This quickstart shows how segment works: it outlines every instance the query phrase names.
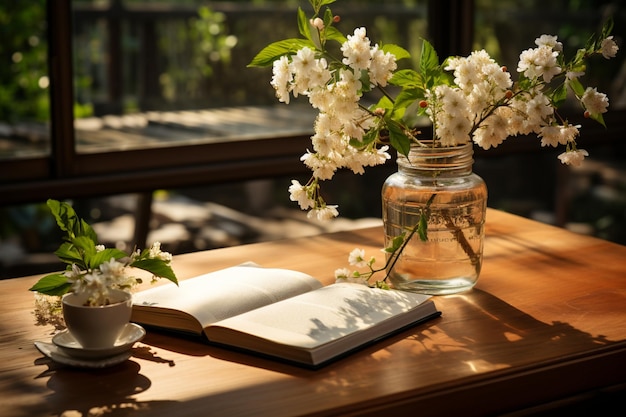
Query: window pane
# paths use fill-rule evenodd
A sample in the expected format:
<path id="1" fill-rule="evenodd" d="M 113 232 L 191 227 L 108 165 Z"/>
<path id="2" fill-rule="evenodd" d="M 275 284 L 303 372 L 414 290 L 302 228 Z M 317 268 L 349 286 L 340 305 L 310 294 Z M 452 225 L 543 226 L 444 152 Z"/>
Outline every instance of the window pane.
<path id="1" fill-rule="evenodd" d="M 0 26 L 2 30 L 2 39 L 0 43 L 0 57 L 2 61 L 0 68 L 0 159 L 11 159 L 49 154 L 49 131 L 48 124 L 50 116 L 49 110 L 47 58 L 46 15 L 45 0 L 0 2 Z"/>
<path id="2" fill-rule="evenodd" d="M 534 40 L 543 34 L 557 35 L 559 41 L 563 43 L 566 58 L 571 59 L 579 48 L 583 48 L 590 37 L 600 31 L 602 23 L 610 16 L 614 19 L 614 35 L 621 48 L 616 58 L 607 60 L 599 55 L 590 60 L 585 76 L 582 80 L 585 85 L 592 85 L 608 95 L 610 100 L 610 110 L 622 109 L 626 108 L 625 95 L 625 81 L 623 75 L 626 53 L 622 43 L 625 35 L 626 17 L 623 8 L 614 1 L 609 0 L 555 1 L 547 2 L 543 0 L 510 1 L 490 0 L 476 0 L 475 48 L 484 48 L 500 63 L 507 66 L 513 76 L 516 71 L 519 55 L 523 50 L 536 47 Z"/>
<path id="3" fill-rule="evenodd" d="M 78 152 L 87 152 L 194 144 L 210 142 L 308 134 L 311 130 L 315 114 L 306 102 L 299 100 L 287 106 L 279 104 L 270 85 L 271 69 L 247 68 L 247 64 L 269 42 L 299 36 L 296 21 L 297 6 L 308 7 L 303 1 L 243 1 L 226 3 L 209 3 L 201 1 L 170 1 L 148 2 L 111 0 L 107 3 L 74 0 L 74 46 L 76 101 L 75 108 Z M 355 27 L 367 25 L 370 38 L 400 43 L 417 52 L 419 39 L 425 35 L 425 0 L 411 2 L 401 1 L 379 2 L 345 1 L 331 5 L 334 12 L 344 11 L 340 28 L 350 34 Z"/>

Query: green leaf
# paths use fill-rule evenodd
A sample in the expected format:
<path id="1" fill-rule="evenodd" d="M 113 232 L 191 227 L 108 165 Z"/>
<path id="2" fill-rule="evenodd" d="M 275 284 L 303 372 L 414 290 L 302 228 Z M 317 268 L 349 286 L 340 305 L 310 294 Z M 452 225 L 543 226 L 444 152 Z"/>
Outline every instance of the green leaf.
<path id="1" fill-rule="evenodd" d="M 576 78 L 569 80 L 568 84 L 574 93 L 577 97 L 581 97 L 584 95 L 585 89 L 585 88 L 580 81 Z"/>
<path id="2" fill-rule="evenodd" d="M 85 259 L 89 259 L 96 254 L 96 243 L 90 237 L 86 236 L 78 236 L 70 242 L 82 252 Z"/>
<path id="3" fill-rule="evenodd" d="M 599 123 L 606 128 L 606 125 L 602 114 L 600 113 L 596 114 L 590 114 L 590 116 L 589 117 Z"/>
<path id="4" fill-rule="evenodd" d="M 334 27 L 330 26 L 325 29 L 325 34 L 326 40 L 332 40 L 336 41 L 341 44 L 342 44 L 347 41 L 347 39 L 344 35 L 343 33 L 342 33 Z"/>
<path id="5" fill-rule="evenodd" d="M 393 110 L 394 104 L 387 96 L 382 96 L 378 102 L 374 105 L 369 107 L 373 112 L 377 109 Z"/>
<path id="6" fill-rule="evenodd" d="M 389 82 L 394 85 L 407 88 L 414 87 L 423 88 L 424 80 L 421 74 L 411 69 L 404 69 L 395 72 Z"/>
<path id="7" fill-rule="evenodd" d="M 271 66 L 275 60 L 280 58 L 281 56 L 295 53 L 300 49 L 307 46 L 315 50 L 315 45 L 310 40 L 296 38 L 292 38 L 272 43 L 259 52 L 248 65 L 248 67 L 264 67 Z"/>
<path id="8" fill-rule="evenodd" d="M 311 27 L 309 23 L 309 19 L 307 17 L 305 12 L 300 7 L 298 8 L 297 19 L 299 33 L 307 39 L 313 43 L 311 32 Z"/>
<path id="9" fill-rule="evenodd" d="M 364 148 L 364 147 L 373 142 L 377 139 L 379 134 L 379 129 L 373 128 L 366 132 L 361 141 L 353 138 L 350 139 L 350 145 L 358 149 Z"/>
<path id="10" fill-rule="evenodd" d="M 68 292 L 71 286 L 71 285 L 68 281 L 66 276 L 60 273 L 54 273 L 46 276 L 42 278 L 34 285 L 28 290 L 32 291 L 36 291 L 43 294 L 49 295 L 60 296 Z"/>
<path id="11" fill-rule="evenodd" d="M 74 226 L 77 220 L 77 216 L 74 210 L 69 204 L 60 202 L 56 200 L 49 199 L 47 202 L 48 207 L 55 218 L 58 226 L 61 230 L 70 234 L 74 232 L 75 226 Z"/>
<path id="12" fill-rule="evenodd" d="M 69 264 L 77 264 L 80 268 L 85 269 L 88 267 L 83 263 L 83 258 L 78 248 L 69 242 L 65 242 L 53 253 L 63 262 Z"/>
<path id="13" fill-rule="evenodd" d="M 330 8 L 326 8 L 323 19 L 325 29 L 326 28 L 328 28 L 332 26 L 334 17 L 332 11 L 331 12 Z"/>
<path id="14" fill-rule="evenodd" d="M 78 216 L 70 204 L 64 202 L 60 202 L 56 200 L 49 199 L 47 202 L 48 207 L 55 218 L 58 225 L 61 230 L 66 232 L 69 240 L 70 240 L 78 236 L 86 236 L 90 238 L 94 241 L 98 240 L 96 234 L 88 223 L 78 217 Z"/>
<path id="15" fill-rule="evenodd" d="M 427 241 L 428 239 L 427 233 L 428 227 L 428 214 L 424 212 L 423 211 L 420 215 L 418 228 L 417 231 L 421 241 Z"/>
<path id="16" fill-rule="evenodd" d="M 565 84 L 561 84 L 554 92 L 552 95 L 552 101 L 554 106 L 558 108 L 559 107 L 564 103 L 567 97 L 567 88 Z"/>
<path id="17" fill-rule="evenodd" d="M 89 265 L 90 268 L 98 268 L 101 264 L 105 262 L 109 262 L 113 258 L 117 260 L 124 258 L 128 256 L 125 252 L 114 248 L 107 248 L 103 250 L 98 252 L 97 252 L 90 258 Z"/>
<path id="18" fill-rule="evenodd" d="M 395 105 L 395 109 L 406 108 L 418 100 L 422 100 L 424 97 L 424 91 L 420 89 L 416 88 L 412 88 L 410 89 L 404 89 L 400 92 L 396 98 Z"/>
<path id="19" fill-rule="evenodd" d="M 389 131 L 390 139 L 390 143 L 393 148 L 403 155 L 408 156 L 410 148 L 410 140 L 398 124 L 392 120 L 387 120 L 387 127 Z"/>
<path id="20" fill-rule="evenodd" d="M 438 69 L 439 65 L 439 59 L 437 54 L 432 44 L 424 39 L 422 45 L 419 68 L 422 74 L 427 74 Z"/>
<path id="21" fill-rule="evenodd" d="M 409 52 L 405 49 L 400 46 L 393 44 L 386 44 L 382 45 L 381 50 L 386 53 L 390 53 L 394 55 L 397 61 L 404 59 L 408 59 L 412 57 L 411 56 Z"/>
<path id="22" fill-rule="evenodd" d="M 80 219 L 80 229 L 78 229 L 76 235 L 80 235 L 84 236 L 88 238 L 95 243 L 96 242 L 98 242 L 98 238 L 95 232 L 92 228 L 84 219 Z"/>
<path id="23" fill-rule="evenodd" d="M 394 253 L 401 247 L 404 242 L 405 237 L 407 233 L 401 233 L 401 234 L 393 238 L 391 245 L 385 248 L 384 251 L 388 253 Z"/>
<path id="24" fill-rule="evenodd" d="M 329 5 L 335 2 L 337 0 L 316 0 L 317 5 L 321 8 L 323 6 Z"/>
<path id="25" fill-rule="evenodd" d="M 366 70 L 361 70 L 359 79 L 361 83 L 361 91 L 365 93 L 371 91 L 371 83 L 369 75 L 369 72 Z"/>
<path id="26" fill-rule="evenodd" d="M 178 285 L 178 282 L 175 274 L 170 265 L 166 262 L 160 259 L 141 259 L 133 262 L 131 266 L 144 270 L 151 273 L 155 276 L 165 278 Z"/>

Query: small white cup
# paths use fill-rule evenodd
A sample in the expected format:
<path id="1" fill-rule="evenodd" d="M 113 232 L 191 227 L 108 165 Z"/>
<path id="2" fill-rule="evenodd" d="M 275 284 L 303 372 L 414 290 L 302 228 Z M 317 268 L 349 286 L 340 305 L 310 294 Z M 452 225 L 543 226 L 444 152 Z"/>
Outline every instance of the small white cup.
<path id="1" fill-rule="evenodd" d="M 84 306 L 88 296 L 84 294 L 69 293 L 63 296 L 62 303 L 65 322 L 68 329 L 71 334 L 83 348 L 94 349 L 102 349 L 112 347 L 130 320 L 132 309 L 132 294 L 119 290 L 111 290 L 111 297 L 114 303 L 104 306 Z"/>

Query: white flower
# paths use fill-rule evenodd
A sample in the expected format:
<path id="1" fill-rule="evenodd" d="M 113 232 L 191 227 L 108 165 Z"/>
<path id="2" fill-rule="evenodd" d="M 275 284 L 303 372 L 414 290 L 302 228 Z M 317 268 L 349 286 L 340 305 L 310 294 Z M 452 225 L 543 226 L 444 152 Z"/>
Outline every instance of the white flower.
<path id="1" fill-rule="evenodd" d="M 582 105 L 592 114 L 598 114 L 605 113 L 609 104 L 606 94 L 598 92 L 596 88 L 588 87 L 581 98 Z"/>
<path id="2" fill-rule="evenodd" d="M 68 278 L 68 282 L 72 283 L 79 279 L 82 275 L 82 271 L 80 269 L 76 264 L 72 264 L 71 266 L 71 270 L 67 271 L 67 269 L 63 274 Z"/>
<path id="3" fill-rule="evenodd" d="M 172 257 L 172 255 L 168 252 L 161 251 L 161 243 L 157 241 L 158 242 L 154 242 L 149 251 L 149 257 L 153 259 L 160 259 L 167 262 L 171 261 Z"/>
<path id="4" fill-rule="evenodd" d="M 291 71 L 291 67 L 287 56 L 283 56 L 273 62 L 273 76 L 270 84 L 273 86 L 276 91 L 276 95 L 279 101 L 289 104 L 290 100 L 290 84 L 293 79 L 293 75 Z"/>
<path id="5" fill-rule="evenodd" d="M 541 139 L 541 147 L 550 146 L 556 147 L 560 142 L 561 137 L 560 130 L 560 126 L 552 125 L 543 126 L 540 131 L 538 135 Z"/>
<path id="6" fill-rule="evenodd" d="M 543 126 L 539 133 L 539 137 L 542 137 L 541 146 L 551 146 L 555 147 L 558 145 L 565 145 L 570 142 L 574 142 L 579 133 L 580 125 L 568 125 L 564 126 L 556 125 L 551 125 L 549 126 Z"/>
<path id="7" fill-rule="evenodd" d="M 342 61 L 344 64 L 349 66 L 356 71 L 358 71 L 369 68 L 371 55 L 370 48 L 370 41 L 367 37 L 365 28 L 361 27 L 354 30 L 354 35 L 347 35 L 347 41 L 343 43 L 341 47 L 344 57 Z"/>
<path id="8" fill-rule="evenodd" d="M 345 268 L 335 269 L 334 275 L 337 281 L 338 280 L 348 280 L 351 276 L 351 272 L 349 269 Z"/>
<path id="9" fill-rule="evenodd" d="M 360 268 L 365 267 L 367 266 L 367 262 L 365 259 L 365 253 L 364 249 L 354 248 L 350 253 L 348 259 L 349 264 Z"/>
<path id="10" fill-rule="evenodd" d="M 561 126 L 560 129 L 561 139 L 559 143 L 564 145 L 570 142 L 575 142 L 575 138 L 579 135 L 579 130 L 582 125 L 569 125 L 565 126 Z"/>
<path id="11" fill-rule="evenodd" d="M 371 51 L 370 80 L 375 85 L 380 85 L 381 87 L 385 87 L 388 81 L 392 76 L 397 67 L 395 55 L 387 53 L 379 49 L 378 45 L 375 45 Z"/>
<path id="12" fill-rule="evenodd" d="M 554 76 L 560 73 L 561 69 L 558 65 L 557 60 L 558 52 L 555 51 L 550 47 L 546 45 L 542 45 L 537 48 L 523 51 L 520 55 L 517 71 L 523 73 L 527 78 L 534 79 L 543 76 L 545 82 L 550 82 Z"/>
<path id="13" fill-rule="evenodd" d="M 537 132 L 540 126 L 553 115 L 554 109 L 550 104 L 549 100 L 543 93 L 539 93 L 526 102 L 526 112 L 527 118 L 526 122 L 529 126 L 530 130 Z"/>
<path id="14" fill-rule="evenodd" d="M 557 36 L 548 35 L 544 34 L 535 40 L 535 44 L 538 46 L 547 46 L 556 51 L 562 51 L 563 47 L 562 43 L 557 41 Z"/>
<path id="15" fill-rule="evenodd" d="M 310 218 L 316 217 L 319 221 L 326 221 L 338 216 L 339 214 L 337 210 L 337 205 L 328 205 L 318 208 L 314 208 L 307 213 L 307 217 Z"/>
<path id="16" fill-rule="evenodd" d="M 569 81 L 577 79 L 580 77 L 581 77 L 586 73 L 583 71 L 569 71 L 567 72 L 566 73 L 566 80 Z"/>
<path id="17" fill-rule="evenodd" d="M 296 180 L 291 180 L 292 184 L 289 188 L 290 198 L 291 201 L 297 201 L 301 209 L 305 210 L 310 208 L 314 206 L 314 201 L 309 197 L 308 188 L 300 184 L 300 182 Z"/>
<path id="18" fill-rule="evenodd" d="M 474 142 L 484 149 L 489 149 L 492 147 L 496 147 L 504 141 L 508 137 L 507 124 L 507 120 L 495 112 L 487 118 L 482 126 L 474 132 L 473 139 Z"/>
<path id="19" fill-rule="evenodd" d="M 100 244 L 99 244 L 95 246 L 96 252 L 100 252 L 105 250 L 105 246 Z"/>
<path id="20" fill-rule="evenodd" d="M 613 39 L 613 36 L 609 36 L 601 42 L 601 53 L 605 59 L 609 59 L 615 57 L 619 49 L 616 43 Z"/>
<path id="21" fill-rule="evenodd" d="M 570 165 L 576 167 L 581 165 L 585 157 L 588 156 L 588 152 L 583 149 L 572 151 L 567 151 L 559 155 L 558 154 L 558 159 L 564 164 Z"/>
<path id="22" fill-rule="evenodd" d="M 313 171 L 313 176 L 321 180 L 329 180 L 333 178 L 334 174 L 338 168 L 335 162 L 328 158 L 322 158 L 316 153 L 312 153 L 307 151 L 307 153 L 302 156 L 301 159 L 307 167 Z"/>
<path id="23" fill-rule="evenodd" d="M 300 77 L 306 77 L 307 73 L 313 69 L 316 65 L 316 61 L 314 51 L 307 47 L 305 47 L 297 51 L 296 55 L 292 56 L 292 64 L 294 72 Z"/>

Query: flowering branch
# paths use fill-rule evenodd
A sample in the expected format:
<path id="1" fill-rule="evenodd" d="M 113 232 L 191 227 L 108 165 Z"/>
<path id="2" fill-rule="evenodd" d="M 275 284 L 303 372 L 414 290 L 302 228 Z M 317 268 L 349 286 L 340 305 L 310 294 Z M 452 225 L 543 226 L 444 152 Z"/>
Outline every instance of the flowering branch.
<path id="1" fill-rule="evenodd" d="M 376 260 L 373 256 L 369 261 L 365 261 L 365 255 L 364 250 L 356 248 L 350 253 L 348 258 L 349 264 L 360 268 L 367 267 L 370 271 L 363 273 L 356 270 L 351 272 L 348 268 L 336 269 L 335 274 L 337 281 L 356 282 L 370 285 L 369 280 L 375 275 L 380 272 L 385 271 L 385 277 L 381 280 L 375 281 L 374 286 L 378 288 L 383 288 L 388 289 L 387 281 L 391 272 L 407 244 L 408 244 L 416 233 L 421 241 L 428 241 L 428 220 L 430 216 L 430 208 L 437 194 L 433 193 L 420 213 L 419 220 L 416 224 L 407 231 L 403 232 L 392 240 L 391 245 L 382 250 L 387 254 L 385 266 L 378 268 L 373 268 Z"/>
<path id="2" fill-rule="evenodd" d="M 177 278 L 170 265 L 172 257 L 169 253 L 160 250 L 160 243 L 156 242 L 150 249 L 138 250 L 128 254 L 118 249 L 105 247 L 97 244 L 97 235 L 90 225 L 77 216 L 70 204 L 48 199 L 47 204 L 56 220 L 57 224 L 65 234 L 64 241 L 55 253 L 61 261 L 67 264 L 66 271 L 47 275 L 40 279 L 30 290 L 46 295 L 61 296 L 68 292 L 88 292 L 90 305 L 108 305 L 109 290 L 114 289 L 128 290 L 137 284 L 142 282 L 141 278 L 127 275 L 126 271 L 129 267 L 141 269 L 151 273 L 154 279 L 165 278 L 177 284 Z"/>
<path id="3" fill-rule="evenodd" d="M 568 63 L 562 53 L 562 45 L 555 36 L 543 35 L 535 41 L 537 47 L 522 51 L 517 69 L 520 78 L 514 83 L 507 68 L 498 65 L 484 50 L 474 51 L 469 57 L 447 57 L 442 64 L 433 46 L 424 39 L 418 69 L 397 69 L 397 61 L 411 57 L 401 46 L 386 44 L 371 44 L 364 28 L 357 28 L 352 35 L 344 36 L 335 26 L 340 20 L 327 6 L 335 0 L 309 0 L 314 12 L 310 19 L 300 7 L 297 19 L 299 31 L 303 38 L 293 38 L 272 43 L 258 53 L 250 63 L 250 67 L 273 66 L 272 84 L 280 101 L 289 104 L 291 96 L 304 95 L 319 113 L 314 125 L 315 133 L 312 137 L 313 150 L 305 153 L 301 159 L 312 171 L 312 180 L 303 185 L 295 180 L 289 188 L 292 201 L 296 201 L 312 217 L 325 220 L 338 215 L 337 206 L 327 204 L 320 196 L 319 181 L 330 180 L 338 169 L 347 168 L 360 175 L 366 167 L 385 163 L 390 157 L 388 151 L 390 146 L 407 156 L 411 145 L 422 143 L 413 133 L 414 127 L 409 122 L 417 115 L 429 117 L 434 127 L 434 146 L 454 146 L 472 141 L 485 149 L 497 146 L 510 136 L 536 134 L 541 140 L 541 146 L 565 146 L 565 152 L 558 157 L 564 163 L 578 166 L 588 152 L 577 149 L 576 142 L 580 126 L 570 124 L 555 112 L 565 101 L 570 90 L 582 106 L 586 116 L 604 125 L 602 114 L 608 109 L 608 97 L 594 88 L 584 87 L 579 78 L 584 74 L 586 60 L 595 55 L 612 58 L 619 49 L 610 34 L 613 22 L 606 23 L 599 37 L 593 37 Z M 365 106 L 360 103 L 361 98 L 374 89 L 381 91 L 382 97 L 375 105 Z M 326 46 L 330 42 L 338 42 L 343 58 L 334 58 Z M 402 90 L 394 97 L 384 89 L 389 84 Z"/>
<path id="4" fill-rule="evenodd" d="M 361 175 L 366 167 L 383 164 L 390 158 L 389 147 L 393 147 L 399 154 L 407 156 L 412 145 L 424 146 L 411 122 L 417 116 L 427 116 L 433 124 L 432 147 L 452 147 L 472 142 L 486 150 L 496 147 L 509 137 L 535 134 L 543 147 L 565 146 L 565 151 L 557 157 L 562 163 L 577 166 L 589 153 L 577 147 L 580 125 L 573 125 L 556 112 L 571 92 L 583 110 L 583 115 L 605 126 L 603 115 L 608 109 L 608 97 L 595 88 L 583 86 L 581 81 L 588 59 L 599 54 L 608 59 L 615 56 L 619 48 L 611 35 L 613 21 L 605 24 L 599 36 L 594 36 L 569 62 L 564 58 L 562 45 L 555 36 L 543 35 L 535 40 L 536 47 L 522 51 L 517 68 L 518 78 L 514 83 L 508 70 L 494 61 L 485 50 L 474 51 L 467 57 L 448 57 L 441 63 L 433 46 L 424 39 L 418 69 L 397 69 L 397 61 L 411 57 L 400 45 L 372 44 L 363 27 L 355 29 L 352 35 L 345 36 L 334 26 L 341 21 L 327 6 L 336 0 L 309 0 L 314 12 L 309 20 L 302 8 L 298 9 L 297 23 L 302 38 L 293 38 L 272 43 L 259 52 L 250 63 L 250 67 L 273 66 L 272 85 L 279 101 L 289 104 L 291 97 L 306 96 L 311 106 L 319 111 L 311 138 L 312 148 L 300 158 L 312 172 L 311 179 L 304 185 L 294 179 L 289 189 L 290 198 L 312 217 L 325 220 L 338 216 L 337 206 L 327 204 L 320 193 L 320 181 L 331 180 L 338 169 L 346 168 Z M 376 88 L 383 96 L 371 107 L 360 104 L 361 98 Z M 327 48 L 329 42 L 337 42 L 343 57 L 335 58 Z M 399 93 L 394 97 L 384 89 L 388 85 L 399 87 Z"/>

